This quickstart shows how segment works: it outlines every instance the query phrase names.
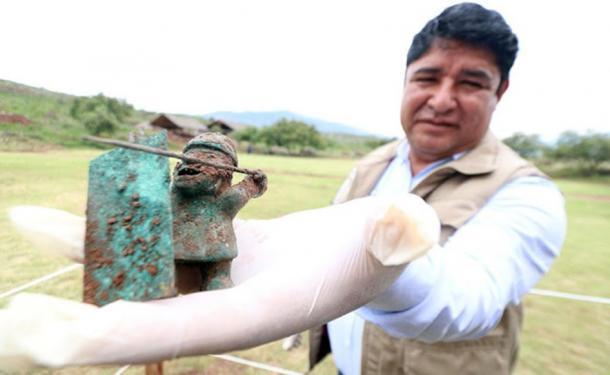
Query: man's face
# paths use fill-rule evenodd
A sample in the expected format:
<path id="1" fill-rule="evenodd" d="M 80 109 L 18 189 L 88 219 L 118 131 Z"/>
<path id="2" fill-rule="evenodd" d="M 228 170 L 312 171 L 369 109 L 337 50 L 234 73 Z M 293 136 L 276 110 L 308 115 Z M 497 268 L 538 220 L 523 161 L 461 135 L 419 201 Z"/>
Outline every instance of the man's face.
<path id="1" fill-rule="evenodd" d="M 198 194 L 209 195 L 218 194 L 224 182 L 230 184 L 231 172 L 225 170 L 199 164 L 193 164 L 186 162 L 181 162 L 176 165 L 173 182 L 174 186 L 188 194 Z M 217 164 L 229 165 L 233 165 L 231 158 L 227 155 L 219 151 L 212 150 L 205 148 L 192 148 L 183 155 Z"/>
<path id="2" fill-rule="evenodd" d="M 497 104 L 508 85 L 508 81 L 504 81 L 500 87 L 500 73 L 492 53 L 486 50 L 473 47 L 456 41 L 440 39 L 434 42 L 427 52 L 407 67 L 401 110 L 401 123 L 411 147 L 411 156 L 429 163 L 472 148 L 478 144 L 488 129 L 492 114 Z"/>

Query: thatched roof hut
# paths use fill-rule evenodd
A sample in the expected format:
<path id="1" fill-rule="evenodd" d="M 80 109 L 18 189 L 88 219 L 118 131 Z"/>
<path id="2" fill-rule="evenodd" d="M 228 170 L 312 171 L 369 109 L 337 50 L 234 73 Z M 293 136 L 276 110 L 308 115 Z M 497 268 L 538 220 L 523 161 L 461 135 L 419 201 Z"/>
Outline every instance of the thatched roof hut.
<path id="1" fill-rule="evenodd" d="M 224 134 L 228 134 L 234 131 L 240 130 L 246 127 L 246 125 L 240 124 L 226 120 L 218 119 L 219 120 L 214 120 L 210 123 L 207 126 L 210 131 L 220 132 Z"/>
<path id="2" fill-rule="evenodd" d="M 165 129 L 170 133 L 186 138 L 190 138 L 195 136 L 208 130 L 208 127 L 195 118 L 165 114 L 161 114 L 149 122 L 152 128 L 160 128 Z"/>

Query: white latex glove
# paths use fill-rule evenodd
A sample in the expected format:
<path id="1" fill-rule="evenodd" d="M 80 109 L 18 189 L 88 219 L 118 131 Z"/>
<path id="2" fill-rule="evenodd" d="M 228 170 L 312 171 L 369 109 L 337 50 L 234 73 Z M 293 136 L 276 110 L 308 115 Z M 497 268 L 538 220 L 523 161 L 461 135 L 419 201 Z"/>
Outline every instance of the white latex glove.
<path id="1" fill-rule="evenodd" d="M 235 226 L 239 255 L 233 262 L 232 273 L 236 286 L 229 289 L 196 293 L 169 299 L 147 302 L 118 301 L 101 308 L 44 296 L 22 295 L 15 297 L 6 310 L 0 312 L 0 363 L 5 366 L 38 366 L 59 367 L 71 365 L 145 363 L 183 356 L 219 353 L 252 347 L 276 340 L 334 319 L 365 304 L 390 285 L 408 263 L 435 245 L 439 234 L 439 223 L 433 210 L 418 197 L 409 195 L 392 201 L 387 198 L 369 197 L 330 207 L 296 213 L 273 220 L 259 221 L 236 221 Z"/>
<path id="2" fill-rule="evenodd" d="M 50 208 L 35 206 L 19 206 L 11 209 L 9 213 L 10 219 L 18 231 L 26 238 L 32 242 L 34 246 L 48 252 L 64 256 L 76 262 L 82 263 L 84 258 L 84 246 L 85 218 L 63 211 Z"/>

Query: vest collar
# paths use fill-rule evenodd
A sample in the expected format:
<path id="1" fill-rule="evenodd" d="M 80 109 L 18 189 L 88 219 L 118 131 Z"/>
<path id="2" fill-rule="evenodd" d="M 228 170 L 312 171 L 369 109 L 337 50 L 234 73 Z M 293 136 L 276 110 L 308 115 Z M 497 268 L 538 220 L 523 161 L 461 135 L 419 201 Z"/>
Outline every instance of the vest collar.
<path id="1" fill-rule="evenodd" d="M 439 169 L 449 168 L 465 175 L 474 175 L 490 173 L 494 171 L 497 167 L 498 145 L 498 141 L 491 131 L 488 131 L 479 144 L 472 149 L 466 152 L 463 156 L 440 167 Z"/>
<path id="2" fill-rule="evenodd" d="M 479 144 L 474 148 L 468 151 L 459 158 L 442 165 L 434 170 L 416 186 L 413 192 L 421 196 L 430 192 L 434 185 L 456 172 L 465 175 L 475 175 L 491 173 L 497 168 L 498 141 L 489 130 Z M 365 196 L 369 194 L 389 164 L 396 156 L 397 149 L 401 140 L 396 140 L 374 151 L 356 165 L 356 173 L 350 189 L 345 200 Z"/>
<path id="3" fill-rule="evenodd" d="M 473 175 L 491 173 L 497 168 L 498 143 L 497 138 L 493 135 L 491 131 L 488 131 L 477 146 L 470 150 L 465 152 L 461 157 L 440 166 L 437 170 L 446 169 L 451 169 L 465 175 Z M 376 150 L 368 156 L 365 162 L 367 165 L 380 163 L 387 164 L 393 160 L 396 155 L 400 140 L 398 140 Z"/>
<path id="4" fill-rule="evenodd" d="M 472 149 L 466 152 L 457 159 L 441 165 L 437 168 L 429 173 L 429 176 L 424 179 L 425 180 L 432 175 L 442 175 L 446 176 L 456 172 L 465 175 L 479 175 L 493 172 L 497 167 L 498 145 L 498 140 L 489 130 L 479 144 Z"/>
<path id="5" fill-rule="evenodd" d="M 497 168 L 498 141 L 489 130 L 479 144 L 467 152 L 459 158 L 442 165 L 432 171 L 421 181 L 413 188 L 412 192 L 422 197 L 426 197 L 446 180 L 456 173 L 469 176 L 489 174 Z"/>

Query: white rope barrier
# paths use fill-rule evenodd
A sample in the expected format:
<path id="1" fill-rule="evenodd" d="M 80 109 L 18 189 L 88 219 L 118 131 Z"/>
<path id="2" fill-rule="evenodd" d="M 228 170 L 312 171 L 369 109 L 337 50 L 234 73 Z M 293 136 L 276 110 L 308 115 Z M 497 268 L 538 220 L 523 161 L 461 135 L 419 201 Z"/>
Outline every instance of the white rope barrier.
<path id="1" fill-rule="evenodd" d="M 82 268 L 83 264 L 73 264 L 47 275 L 33 280 L 27 283 L 15 288 L 0 294 L 0 299 L 6 298 L 19 293 L 24 290 L 40 284 L 47 281 L 74 270 Z"/>
<path id="2" fill-rule="evenodd" d="M 130 366 L 131 365 L 126 365 L 118 369 L 115 373 L 115 375 L 121 375 L 125 373 Z"/>
<path id="3" fill-rule="evenodd" d="M 582 295 L 555 291 L 550 290 L 536 289 L 532 289 L 529 294 L 541 296 L 553 297 L 558 298 L 566 299 L 576 301 L 587 302 L 601 304 L 606 304 L 610 305 L 610 298 L 599 297 L 595 296 Z"/>
<path id="4" fill-rule="evenodd" d="M 303 375 L 303 373 L 293 371 L 253 361 L 245 359 L 230 355 L 210 355 L 213 357 L 244 365 L 281 374 L 290 375 Z"/>
<path id="5" fill-rule="evenodd" d="M 230 355 L 209 355 L 212 357 L 223 360 L 244 365 L 251 367 L 260 369 L 279 374 L 288 375 L 303 375 L 303 373 L 289 370 L 278 367 L 273 366 L 258 362 L 253 361 Z M 122 367 L 115 372 L 115 375 L 122 375 L 132 365 L 127 365 Z"/>

